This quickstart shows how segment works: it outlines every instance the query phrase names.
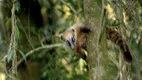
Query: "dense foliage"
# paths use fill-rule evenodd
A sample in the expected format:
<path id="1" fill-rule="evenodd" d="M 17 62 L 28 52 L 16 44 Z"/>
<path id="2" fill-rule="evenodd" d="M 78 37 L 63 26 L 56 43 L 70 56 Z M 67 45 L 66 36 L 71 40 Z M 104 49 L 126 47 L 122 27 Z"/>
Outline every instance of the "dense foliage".
<path id="1" fill-rule="evenodd" d="M 24 0 L 29 3 L 25 4 L 17 0 L 13 4 L 11 0 L 1 0 L 0 19 L 0 58 L 6 55 L 7 57 L 7 63 L 11 65 L 5 65 L 1 61 L 0 66 L 0 77 L 2 76 L 1 72 L 10 77 L 7 73 L 4 73 L 4 69 L 8 69 L 9 73 L 11 71 L 9 74 L 15 77 L 16 74 L 16 80 L 88 80 L 88 67 L 86 62 L 78 57 L 74 51 L 67 47 L 63 46 L 58 46 L 50 48 L 45 48 L 37 50 L 36 49 L 45 45 L 53 45 L 59 43 L 63 43 L 58 36 L 62 32 L 67 28 L 74 24 L 76 22 L 85 18 L 84 5 L 83 0 Z M 105 0 L 103 6 L 107 12 L 107 18 L 103 26 L 104 27 L 108 26 L 113 29 L 115 29 L 123 35 L 124 39 L 126 39 L 132 53 L 134 59 L 130 67 L 126 67 L 127 63 L 123 59 L 120 49 L 109 41 L 106 40 L 105 31 L 101 31 L 100 46 L 100 51 L 102 58 L 101 64 L 103 67 L 98 68 L 103 75 L 104 73 L 103 80 L 109 80 L 116 79 L 121 76 L 125 76 L 128 80 L 132 79 L 141 80 L 142 72 L 141 74 L 142 56 L 141 51 L 142 43 L 142 4 L 141 0 L 122 0 L 118 1 L 112 0 Z M 12 67 L 18 64 L 12 64 L 14 59 L 14 54 L 16 54 L 16 60 L 17 62 L 23 58 L 24 59 L 18 67 L 18 69 L 13 73 L 13 69 L 8 67 L 12 65 Z M 27 56 L 24 56 L 31 51 L 33 51 L 33 53 Z M 39 4 L 36 7 L 35 4 Z M 124 73 L 126 75 L 120 75 Z M 32 76 L 37 76 L 35 78 Z"/>

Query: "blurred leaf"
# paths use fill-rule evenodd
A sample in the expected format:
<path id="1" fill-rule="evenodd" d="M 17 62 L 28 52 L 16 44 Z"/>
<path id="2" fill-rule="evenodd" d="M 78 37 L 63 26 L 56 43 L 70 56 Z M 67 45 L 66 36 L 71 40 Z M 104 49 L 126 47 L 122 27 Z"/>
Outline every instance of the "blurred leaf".
<path id="1" fill-rule="evenodd" d="M 119 20 L 111 20 L 110 23 L 112 26 L 119 26 L 120 24 Z"/>
<path id="2" fill-rule="evenodd" d="M 19 13 L 21 9 L 20 4 L 21 3 L 17 3 L 16 10 L 18 13 Z"/>
<path id="3" fill-rule="evenodd" d="M 110 27 L 113 26 L 113 28 L 117 28 L 120 24 L 120 21 L 118 20 L 107 19 L 106 22 L 106 24 L 110 25 Z"/>
<path id="4" fill-rule="evenodd" d="M 16 80 L 20 80 L 20 78 L 16 77 Z"/>
<path id="5" fill-rule="evenodd" d="M 8 63 L 11 61 L 13 53 L 14 53 L 14 50 L 10 50 L 10 52 L 9 52 L 7 57 Z"/>
<path id="6" fill-rule="evenodd" d="M 134 72 L 138 72 L 138 68 L 139 69 L 137 64 L 134 60 L 132 63 L 132 69 Z"/>
<path id="7" fill-rule="evenodd" d="M 107 50 L 107 46 L 106 33 L 104 32 L 102 32 L 100 36 L 100 41 L 99 39 L 100 43 L 101 47 L 100 46 L 100 51 L 106 52 Z"/>
<path id="8" fill-rule="evenodd" d="M 8 26 L 11 22 L 11 18 L 10 18 L 6 21 L 5 26 Z"/>
<path id="9" fill-rule="evenodd" d="M 18 27 L 16 25 L 16 38 L 19 39 L 20 39 L 20 32 Z"/>
<path id="10" fill-rule="evenodd" d="M 25 54 L 20 50 L 18 50 L 22 56 L 25 61 L 26 62 L 27 62 Z"/>

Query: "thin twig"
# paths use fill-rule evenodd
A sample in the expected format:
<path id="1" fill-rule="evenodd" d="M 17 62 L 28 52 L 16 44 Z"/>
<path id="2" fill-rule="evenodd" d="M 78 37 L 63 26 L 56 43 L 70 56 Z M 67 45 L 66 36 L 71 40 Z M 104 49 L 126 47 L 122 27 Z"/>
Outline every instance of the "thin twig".
<path id="1" fill-rule="evenodd" d="M 26 53 L 25 57 L 27 57 L 34 53 L 34 52 L 38 51 L 42 49 L 55 48 L 56 47 L 65 46 L 63 44 L 59 43 L 51 45 L 45 45 L 34 49 Z M 18 61 L 16 67 L 18 67 L 24 60 L 24 58 L 22 58 L 22 59 Z"/>

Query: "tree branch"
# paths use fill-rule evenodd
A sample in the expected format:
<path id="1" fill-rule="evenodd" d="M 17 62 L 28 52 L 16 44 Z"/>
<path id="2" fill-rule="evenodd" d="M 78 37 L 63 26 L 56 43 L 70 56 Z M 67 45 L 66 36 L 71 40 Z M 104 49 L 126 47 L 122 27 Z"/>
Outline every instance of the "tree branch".
<path id="1" fill-rule="evenodd" d="M 64 46 L 64 44 L 58 43 L 50 45 L 45 45 L 34 49 L 26 53 L 25 57 L 27 57 L 34 53 L 34 52 L 38 51 L 42 49 L 54 48 L 57 47 Z M 24 61 L 24 58 L 23 58 L 21 59 L 17 62 L 16 68 L 17 67 Z"/>

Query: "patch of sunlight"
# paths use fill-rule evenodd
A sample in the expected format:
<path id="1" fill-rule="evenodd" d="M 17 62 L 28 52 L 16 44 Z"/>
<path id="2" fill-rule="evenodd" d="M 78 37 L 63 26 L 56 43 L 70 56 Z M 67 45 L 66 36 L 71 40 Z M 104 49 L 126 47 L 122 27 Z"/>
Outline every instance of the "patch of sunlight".
<path id="1" fill-rule="evenodd" d="M 64 18 L 66 19 L 70 17 L 71 15 L 72 14 L 68 11 L 66 12 L 65 13 Z"/>
<path id="2" fill-rule="evenodd" d="M 140 26 L 139 29 L 142 30 L 142 26 Z"/>
<path id="3" fill-rule="evenodd" d="M 78 73 L 76 74 L 83 74 L 85 70 L 86 71 L 84 68 L 84 65 L 88 64 L 82 59 L 79 60 L 79 66 L 74 70 Z"/>
<path id="4" fill-rule="evenodd" d="M 69 16 L 72 14 L 70 12 L 65 12 L 67 13 L 64 15 Z"/>
<path id="5" fill-rule="evenodd" d="M 127 17 L 125 12 L 123 10 L 123 17 L 124 17 L 123 21 L 125 25 L 129 24 L 127 22 Z"/>
<path id="6" fill-rule="evenodd" d="M 41 14 L 44 15 L 46 14 L 46 8 L 42 8 L 41 10 Z"/>
<path id="7" fill-rule="evenodd" d="M 65 12 L 70 11 L 69 7 L 68 7 L 65 5 L 63 5 L 63 11 Z"/>
<path id="8" fill-rule="evenodd" d="M 116 20 L 113 8 L 112 8 L 108 3 L 105 7 L 108 13 L 108 18 L 114 20 Z"/>
<path id="9" fill-rule="evenodd" d="M 84 49 L 82 49 L 86 56 L 88 54 L 86 50 Z"/>
<path id="10" fill-rule="evenodd" d="M 76 14 L 74 17 L 76 19 L 74 19 L 76 22 L 81 20 L 79 18 Z"/>
<path id="11" fill-rule="evenodd" d="M 65 13 L 64 18 L 66 19 L 70 17 L 71 15 L 70 8 L 65 5 L 63 5 L 63 10 Z"/>
<path id="12" fill-rule="evenodd" d="M 6 75 L 4 73 L 0 72 L 0 80 L 5 80 L 6 79 Z"/>
<path id="13" fill-rule="evenodd" d="M 131 34 L 131 32 L 126 30 L 126 33 L 129 38 Z"/>
<path id="14" fill-rule="evenodd" d="M 58 4 L 54 7 L 57 9 L 61 9 L 61 5 Z"/>
<path id="15" fill-rule="evenodd" d="M 70 78 L 72 77 L 72 70 L 71 65 L 68 64 L 66 59 L 62 59 L 62 63 L 65 67 L 68 72 L 66 75 L 69 79 Z"/>

